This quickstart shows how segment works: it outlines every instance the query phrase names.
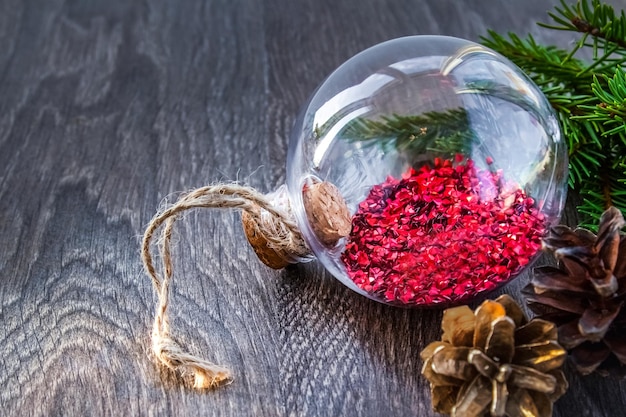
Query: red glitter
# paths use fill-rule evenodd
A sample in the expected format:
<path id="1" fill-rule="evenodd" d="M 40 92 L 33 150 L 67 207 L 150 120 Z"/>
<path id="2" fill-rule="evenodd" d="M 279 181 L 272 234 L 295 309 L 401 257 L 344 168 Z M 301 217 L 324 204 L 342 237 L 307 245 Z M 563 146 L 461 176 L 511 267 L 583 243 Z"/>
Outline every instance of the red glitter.
<path id="1" fill-rule="evenodd" d="M 348 275 L 358 287 L 390 303 L 423 306 L 464 302 L 480 293 L 494 289 L 518 273 L 538 253 L 546 226 L 544 217 L 534 205 L 534 200 L 526 195 L 520 187 L 503 181 L 501 172 L 477 169 L 471 159 L 463 163 L 462 157 L 457 157 L 456 164 L 449 160 L 435 159 L 433 167 L 425 166 L 417 171 L 411 168 L 399 179 L 390 177 L 382 184 L 373 187 L 368 196 L 360 205 L 352 221 L 352 230 L 342 257 Z"/>

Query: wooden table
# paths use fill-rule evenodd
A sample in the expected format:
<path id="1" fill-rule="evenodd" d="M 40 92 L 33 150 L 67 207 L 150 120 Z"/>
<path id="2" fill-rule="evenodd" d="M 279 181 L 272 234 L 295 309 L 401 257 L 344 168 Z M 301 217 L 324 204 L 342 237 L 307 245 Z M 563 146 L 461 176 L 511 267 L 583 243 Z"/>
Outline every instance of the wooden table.
<path id="1" fill-rule="evenodd" d="M 0 416 L 174 415 L 179 416 L 431 416 L 428 384 L 420 375 L 419 351 L 439 336 L 441 311 L 417 311 L 385 307 L 349 291 L 314 262 L 274 272 L 260 263 L 247 245 L 236 212 L 201 211 L 190 214 L 180 223 L 175 254 L 177 277 L 172 298 L 175 336 L 189 350 L 230 366 L 236 378 L 231 385 L 212 392 L 198 392 L 181 386 L 176 378 L 156 367 L 149 357 L 149 334 L 156 296 L 138 258 L 141 233 L 163 199 L 184 190 L 221 180 L 241 180 L 267 193 L 284 182 L 289 132 L 300 105 L 328 73 L 352 55 L 380 41 L 411 34 L 443 34 L 478 40 L 490 27 L 500 32 L 532 33 L 542 42 L 568 44 L 571 34 L 546 32 L 535 25 L 557 1 L 351 0 L 216 0 L 210 1 L 0 0 L 0 387 Z M 571 389 L 556 405 L 555 416 L 624 416 L 626 407 L 626 383 L 597 376 L 580 377 L 567 367 Z M 524 276 L 503 289 L 517 298 L 528 277 Z M 623 8 L 626 0 L 613 2 Z"/>

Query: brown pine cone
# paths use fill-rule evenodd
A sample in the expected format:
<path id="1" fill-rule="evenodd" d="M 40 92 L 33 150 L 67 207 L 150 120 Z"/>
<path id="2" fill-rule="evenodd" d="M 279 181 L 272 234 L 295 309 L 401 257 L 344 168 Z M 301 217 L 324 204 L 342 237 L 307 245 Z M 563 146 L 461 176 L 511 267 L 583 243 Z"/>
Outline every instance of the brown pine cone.
<path id="1" fill-rule="evenodd" d="M 568 351 L 577 369 L 583 374 L 588 374 L 596 370 L 603 374 L 614 373 L 622 376 L 626 375 L 626 311 L 622 308 L 626 293 L 626 239 L 620 232 L 625 223 L 622 213 L 612 206 L 601 217 L 597 236 L 585 229 L 572 230 L 565 226 L 555 226 L 544 240 L 544 248 L 552 252 L 559 262 L 559 268 L 548 266 L 536 268 L 530 284 L 523 290 L 529 306 L 540 318 L 554 322 L 558 327 L 558 340 Z"/>
<path id="2" fill-rule="evenodd" d="M 511 297 L 504 295 L 493 301 L 487 300 L 473 312 L 468 306 L 462 306 L 445 310 L 442 322 L 443 335 L 441 341 L 431 343 L 420 353 L 424 362 L 422 374 L 430 381 L 433 407 L 435 411 L 458 417 L 499 416 L 519 417 L 524 416 L 552 416 L 552 403 L 564 393 L 568 385 L 560 368 L 566 356 L 565 350 L 556 342 L 557 332 L 553 323 L 538 319 L 528 322 L 522 311 Z"/>

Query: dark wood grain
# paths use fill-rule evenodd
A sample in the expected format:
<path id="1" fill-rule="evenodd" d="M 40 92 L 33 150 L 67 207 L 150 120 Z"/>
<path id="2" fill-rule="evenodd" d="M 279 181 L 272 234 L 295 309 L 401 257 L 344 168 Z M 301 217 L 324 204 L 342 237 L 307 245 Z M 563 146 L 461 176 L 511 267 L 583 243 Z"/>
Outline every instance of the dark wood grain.
<path id="1" fill-rule="evenodd" d="M 211 415 L 220 416 L 432 416 L 427 384 L 420 374 L 419 350 L 439 336 L 440 311 L 417 311 L 388 308 L 351 293 L 314 262 L 274 272 L 261 264 L 247 246 L 236 213 L 199 212 L 187 215 L 178 230 L 172 315 L 178 340 L 193 351 L 233 367 L 235 383 L 215 392 L 201 393 L 181 387 L 173 376 L 159 370 L 148 357 L 148 339 L 155 298 L 139 262 L 139 236 L 161 201 L 177 192 L 219 180 L 243 180 L 265 192 L 284 182 L 289 130 L 300 105 L 329 72 L 356 52 L 381 41 L 409 34 L 445 34 L 476 40 L 489 29 L 535 34 L 540 41 L 567 44 L 570 35 L 549 33 L 534 25 L 557 0 L 495 1 L 476 0 L 320 1 L 288 0 L 139 1 L 117 0 L 0 0 L 0 415 L 32 416 Z M 594 376 L 583 378 L 568 370 L 571 389 L 556 405 L 555 416 L 622 416 L 626 407 L 626 383 Z M 517 297 L 526 275 L 503 289 Z"/>

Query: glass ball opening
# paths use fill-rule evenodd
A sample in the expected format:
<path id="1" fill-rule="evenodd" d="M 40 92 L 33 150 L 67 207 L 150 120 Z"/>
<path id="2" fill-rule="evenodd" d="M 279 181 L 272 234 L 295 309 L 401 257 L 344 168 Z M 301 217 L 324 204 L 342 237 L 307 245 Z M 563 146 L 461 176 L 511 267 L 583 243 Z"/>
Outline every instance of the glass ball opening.
<path id="1" fill-rule="evenodd" d="M 558 220 L 566 198 L 567 154 L 555 115 L 541 91 L 519 68 L 497 53 L 481 45 L 465 40 L 442 36 L 413 36 L 386 41 L 359 53 L 335 70 L 317 89 L 301 111 L 292 133 L 287 164 L 287 183 L 292 209 L 307 244 L 329 272 L 351 289 L 382 303 L 412 307 L 446 306 L 468 302 L 514 279 L 537 257 L 543 232 Z M 351 234 L 331 246 L 321 241 L 309 223 L 302 194 L 308 183 L 326 181 L 336 186 L 346 203 L 353 221 Z"/>

